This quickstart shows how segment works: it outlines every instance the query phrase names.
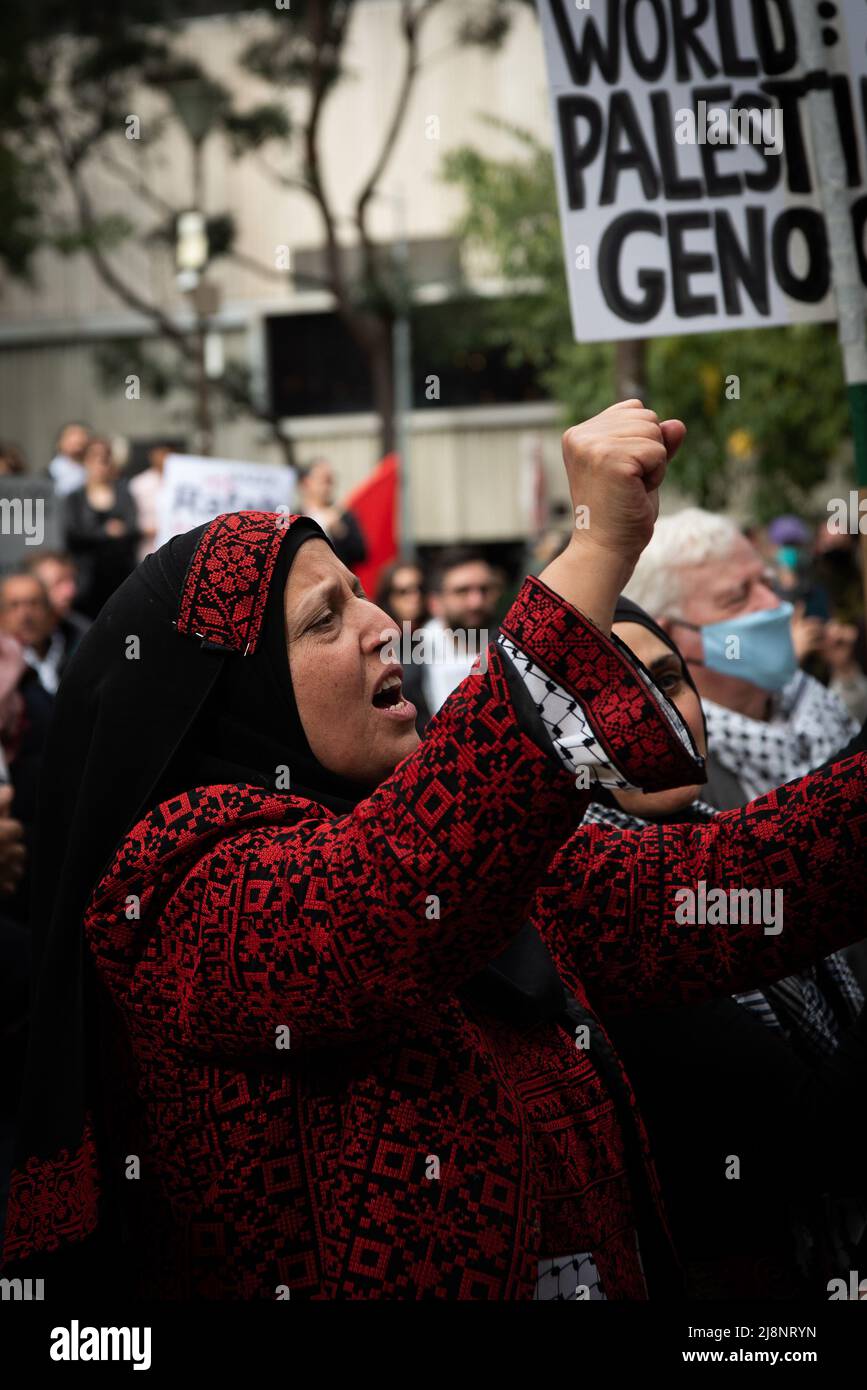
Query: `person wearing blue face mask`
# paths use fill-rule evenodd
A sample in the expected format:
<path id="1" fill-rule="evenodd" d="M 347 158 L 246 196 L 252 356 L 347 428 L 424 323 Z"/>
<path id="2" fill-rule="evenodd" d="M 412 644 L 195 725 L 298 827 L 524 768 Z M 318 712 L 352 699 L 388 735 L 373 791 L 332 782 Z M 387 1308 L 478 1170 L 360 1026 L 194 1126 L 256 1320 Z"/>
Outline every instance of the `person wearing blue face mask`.
<path id="1" fill-rule="evenodd" d="M 761 556 L 730 519 L 692 507 L 659 521 L 625 593 L 647 610 L 677 643 L 701 697 L 708 737 L 707 778 L 702 800 L 718 811 L 733 809 L 819 767 L 846 745 L 859 728 L 838 697 L 798 666 L 791 633 L 792 607 L 775 593 Z M 838 991 L 829 977 L 836 973 L 834 960 L 775 986 L 781 1010 L 788 1010 L 800 1033 L 832 1051 L 837 1033 Z M 867 978 L 867 941 L 850 949 L 848 958 L 862 980 Z"/>
<path id="2" fill-rule="evenodd" d="M 854 735 L 857 727 L 838 698 L 818 681 L 799 669 L 792 633 L 793 607 L 776 593 L 762 557 L 731 520 L 694 507 L 660 520 L 627 590 L 628 596 L 643 606 L 677 642 L 688 663 L 701 697 L 708 727 L 710 779 L 703 798 L 718 809 L 731 809 L 819 766 Z"/>
<path id="3" fill-rule="evenodd" d="M 703 664 L 709 671 L 728 676 L 736 671 L 739 679 L 751 683 L 763 691 L 774 692 L 782 690 L 797 674 L 798 665 L 792 634 L 791 620 L 795 611 L 790 603 L 781 600 L 776 606 L 744 614 L 738 617 L 702 625 L 675 620 L 675 626 L 700 633 L 703 653 L 701 660 L 694 658 L 691 664 L 695 666 Z"/>

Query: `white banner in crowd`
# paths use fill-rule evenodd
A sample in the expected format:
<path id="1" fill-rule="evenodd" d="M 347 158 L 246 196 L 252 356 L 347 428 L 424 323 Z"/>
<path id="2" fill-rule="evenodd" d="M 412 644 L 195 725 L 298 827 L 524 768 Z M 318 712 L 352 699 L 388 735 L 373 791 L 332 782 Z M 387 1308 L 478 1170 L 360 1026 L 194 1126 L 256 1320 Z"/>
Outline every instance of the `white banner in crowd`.
<path id="1" fill-rule="evenodd" d="M 174 536 L 204 523 L 223 513 L 245 510 L 275 511 L 294 504 L 296 471 L 288 467 L 195 456 L 172 454 L 166 459 L 160 504 L 157 546 Z"/>
<path id="2" fill-rule="evenodd" d="M 807 92 L 830 81 L 845 154 L 863 277 L 867 283 L 864 249 L 867 98 L 867 2 L 839 0 L 825 29 L 827 72 L 802 75 L 798 59 L 791 0 L 538 0 L 551 91 L 557 183 L 574 333 L 578 341 L 609 340 L 834 319 L 827 237 L 818 195 L 807 120 Z"/>

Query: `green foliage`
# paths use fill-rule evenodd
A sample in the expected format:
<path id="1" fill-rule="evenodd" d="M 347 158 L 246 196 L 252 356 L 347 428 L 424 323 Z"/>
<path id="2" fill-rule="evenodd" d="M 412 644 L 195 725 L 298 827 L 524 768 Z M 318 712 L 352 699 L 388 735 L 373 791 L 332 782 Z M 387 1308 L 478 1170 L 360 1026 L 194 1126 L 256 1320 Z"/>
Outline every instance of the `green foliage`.
<path id="1" fill-rule="evenodd" d="M 57 149 L 62 140 L 70 167 L 92 191 L 92 176 L 105 149 L 117 165 L 131 164 L 123 134 L 126 122 L 144 93 L 160 98 L 161 105 L 143 123 L 136 149 L 156 148 L 172 127 L 184 126 L 188 138 L 197 139 L 197 125 L 206 134 L 221 133 L 235 158 L 289 133 L 289 121 L 278 102 L 262 103 L 244 111 L 236 108 L 227 89 L 208 75 L 195 59 L 179 55 L 172 47 L 173 25 L 187 16 L 208 12 L 208 6 L 188 0 L 98 0 L 73 16 L 64 0 L 8 0 L 4 13 L 4 45 L 0 50 L 0 190 L 5 214 L 0 229 L 0 267 L 13 276 L 33 279 L 33 254 L 43 245 L 68 256 L 96 247 L 110 253 L 133 235 L 173 250 L 174 218 L 169 213 L 147 226 L 109 208 L 94 208 L 95 226 L 89 230 L 57 214 L 55 199 L 65 180 Z M 209 245 L 214 257 L 231 253 L 235 228 L 232 215 L 219 211 L 208 220 Z M 258 7 L 238 0 L 223 8 L 243 12 Z"/>
<path id="2" fill-rule="evenodd" d="M 142 395 L 163 402 L 181 423 L 188 419 L 188 397 L 196 388 L 196 373 L 192 364 L 183 364 L 157 339 L 120 338 L 101 342 L 92 349 L 91 358 L 102 390 L 108 392 L 121 391 L 128 375 L 136 375 L 140 379 Z M 230 358 L 226 363 L 221 392 L 213 396 L 211 406 L 215 420 L 232 421 L 249 412 L 250 372 L 246 364 Z"/>
<path id="3" fill-rule="evenodd" d="M 249 407 L 252 379 L 251 371 L 247 363 L 236 358 L 228 358 L 225 363 L 220 398 L 223 419 L 234 420 L 249 413 Z"/>
<path id="4" fill-rule="evenodd" d="M 107 78 L 114 81 L 133 76 L 146 66 L 163 65 L 167 60 L 168 51 L 165 43 L 138 30 L 91 38 L 82 42 L 71 66 L 70 78 L 74 87 L 102 84 Z"/>
<path id="5" fill-rule="evenodd" d="M 283 107 L 273 103 L 264 103 L 246 112 L 228 111 L 222 124 L 229 137 L 232 154 L 237 158 L 249 151 L 258 148 L 269 139 L 290 137 L 291 131 L 289 117 Z"/>
<path id="6" fill-rule="evenodd" d="M 33 64 L 21 60 L 30 31 L 30 23 L 22 0 L 15 0 L 3 14 L 3 42 L 0 46 L 0 203 L 3 213 L 0 223 L 0 267 L 19 279 L 32 280 L 32 258 L 42 239 L 44 224 L 43 212 L 53 190 L 53 184 L 33 140 L 18 138 L 19 113 L 25 105 L 34 106 L 45 98 L 45 75 Z"/>
<path id="7" fill-rule="evenodd" d="M 88 232 L 77 226 L 57 230 L 51 238 L 51 244 L 61 255 L 70 256 L 76 254 L 90 246 L 95 246 L 104 251 L 109 251 L 119 246 L 131 236 L 134 230 L 133 225 L 128 218 L 120 214 L 107 214 L 96 221 Z"/>
<path id="8" fill-rule="evenodd" d="M 4 212 L 0 221 L 0 262 L 10 274 L 21 280 L 32 280 L 32 256 L 42 240 L 41 193 L 46 183 L 43 172 L 35 162 L 17 157 L 14 151 L 6 147 L 0 138 L 0 204 Z"/>
<path id="9" fill-rule="evenodd" d="M 706 506 L 726 506 L 736 474 L 733 463 L 738 447 L 756 459 L 755 508 L 760 519 L 803 505 L 807 492 L 824 477 L 829 461 L 849 432 L 848 415 L 839 350 L 833 325 L 803 325 L 651 339 L 646 346 L 647 399 L 663 417 L 682 417 L 690 429 L 687 441 L 671 470 L 677 483 Z M 444 178 L 463 189 L 466 210 L 458 232 L 493 261 L 494 272 L 525 293 L 520 301 L 504 300 L 499 315 L 488 316 L 490 341 L 508 342 L 514 355 L 534 364 L 552 398 L 562 405 L 564 422 L 587 417 L 611 404 L 615 392 L 614 344 L 578 344 L 573 341 L 551 151 L 527 131 L 493 122 L 513 135 L 520 151 L 513 157 L 494 160 L 467 146 L 444 159 Z"/>
<path id="10" fill-rule="evenodd" d="M 144 340 L 124 338 L 100 342 L 92 351 L 92 360 L 102 388 L 106 391 L 118 391 L 128 375 L 133 374 L 139 377 L 144 395 L 164 402 L 174 391 L 188 384 L 179 380 L 176 361 L 169 363 L 164 354 Z"/>
<path id="11" fill-rule="evenodd" d="M 495 50 L 501 46 L 509 32 L 515 6 L 523 4 L 535 9 L 535 0 L 487 0 L 483 5 L 477 1 L 474 6 L 469 7 L 458 28 L 458 41 L 463 44 L 471 44 Z"/>
<path id="12" fill-rule="evenodd" d="M 756 463 L 754 507 L 759 520 L 804 506 L 808 492 L 824 478 L 829 462 L 850 430 L 840 353 L 834 325 L 804 325 L 655 339 L 648 346 L 648 396 L 663 416 L 681 416 L 690 427 L 689 445 L 675 476 L 707 506 L 725 506 L 731 483 L 731 469 L 726 467 L 732 439 L 742 433 L 753 440 Z M 734 378 L 728 394 L 739 388 L 740 398 L 727 399 L 727 378 Z"/>
<path id="13" fill-rule="evenodd" d="M 344 66 L 346 35 L 359 0 L 294 0 L 286 11 L 256 0 L 77 0 L 4 0 L 4 47 L 0 52 L 0 187 L 5 219 L 0 229 L 0 270 L 25 277 L 37 249 L 87 254 L 114 295 L 140 312 L 143 305 L 157 333 L 165 331 L 179 367 L 173 385 L 189 390 L 189 352 L 169 331 L 161 311 L 129 278 L 135 260 L 116 254 L 128 237 L 172 255 L 176 215 L 195 200 L 206 214 L 210 259 L 234 253 L 235 223 L 230 211 L 211 207 L 207 140 L 224 139 L 233 158 L 245 158 L 272 140 L 284 146 L 274 177 L 292 188 L 305 185 L 318 198 L 329 185 L 329 169 L 318 166 L 286 110 L 287 88 L 301 83 L 308 91 L 314 125 L 335 84 L 355 75 Z M 181 56 L 175 39 L 188 19 L 216 15 L 256 15 L 256 29 L 239 29 L 238 64 L 273 88 L 264 101 L 242 110 L 229 87 L 215 80 L 194 57 Z M 364 256 L 364 272 L 350 281 L 341 310 L 365 325 L 370 362 L 391 352 L 388 331 L 396 312 L 411 304 L 412 286 L 385 245 Z M 513 14 L 533 0 L 475 0 L 468 7 L 439 0 L 414 0 L 394 7 L 395 62 L 403 63 L 403 38 L 411 43 L 435 4 L 448 10 L 456 43 L 494 48 L 503 41 Z M 163 137 L 182 128 L 193 149 L 191 188 L 172 206 L 153 172 L 160 164 Z M 233 363 L 213 390 L 232 410 L 258 412 L 243 367 Z M 393 134 L 385 110 L 381 133 L 359 173 L 359 184 L 376 169 L 380 183 L 395 141 L 378 151 L 378 142 Z M 126 143 L 128 117 L 145 111 L 135 148 Z M 384 433 L 392 426 L 387 392 L 382 395 Z M 161 378 L 154 364 L 143 376 L 157 391 Z M 349 243 L 338 218 L 341 253 Z M 146 145 L 154 159 L 135 164 Z"/>
<path id="14" fill-rule="evenodd" d="M 269 35 L 253 40 L 244 51 L 241 58 L 242 66 L 262 80 L 280 89 L 309 82 L 313 55 L 307 33 L 308 9 L 307 0 L 294 0 L 290 11 L 273 11 Z M 321 38 L 315 55 L 325 91 L 330 89 L 344 74 L 341 62 L 341 50 L 350 13 L 356 0 L 330 0 L 326 10 Z"/>

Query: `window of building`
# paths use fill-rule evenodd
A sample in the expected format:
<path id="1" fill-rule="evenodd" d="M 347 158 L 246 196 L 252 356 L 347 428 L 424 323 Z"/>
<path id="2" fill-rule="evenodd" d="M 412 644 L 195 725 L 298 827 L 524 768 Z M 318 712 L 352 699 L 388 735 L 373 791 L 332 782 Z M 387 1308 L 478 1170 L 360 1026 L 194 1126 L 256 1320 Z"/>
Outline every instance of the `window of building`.
<path id="1" fill-rule="evenodd" d="M 523 403 L 548 399 L 534 366 L 512 356 L 508 342 L 497 340 L 496 322 L 501 320 L 503 306 L 475 296 L 435 304 L 414 306 L 411 313 L 414 408 L 428 408 L 434 399 L 444 406 L 459 407 Z M 375 408 L 365 357 L 341 319 L 332 312 L 273 316 L 267 320 L 268 371 L 271 401 L 279 415 L 295 417 L 366 412 Z"/>

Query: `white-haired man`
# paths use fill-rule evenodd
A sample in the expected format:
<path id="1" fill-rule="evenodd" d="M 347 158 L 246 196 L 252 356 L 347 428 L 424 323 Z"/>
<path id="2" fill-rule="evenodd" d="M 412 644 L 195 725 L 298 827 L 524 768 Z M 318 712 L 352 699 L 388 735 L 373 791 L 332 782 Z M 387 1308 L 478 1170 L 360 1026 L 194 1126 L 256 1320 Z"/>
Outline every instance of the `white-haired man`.
<path id="1" fill-rule="evenodd" d="M 799 669 L 792 636 L 793 609 L 772 590 L 764 559 L 729 518 L 691 507 L 657 522 L 653 538 L 640 559 L 625 594 L 648 611 L 675 640 L 690 668 L 702 701 L 708 734 L 708 782 L 701 799 L 719 811 L 735 808 L 821 765 L 848 742 L 859 729 L 839 699 L 818 681 Z M 843 1031 L 863 1004 L 863 993 L 839 952 L 810 970 L 739 998 L 808 1053 L 834 1052 Z"/>
<path id="2" fill-rule="evenodd" d="M 626 591 L 671 634 L 689 664 L 704 705 L 711 755 L 705 799 L 720 810 L 737 806 L 820 765 L 858 731 L 839 698 L 799 668 L 792 633 L 793 608 L 772 590 L 764 559 L 730 519 L 695 507 L 661 519 Z"/>

